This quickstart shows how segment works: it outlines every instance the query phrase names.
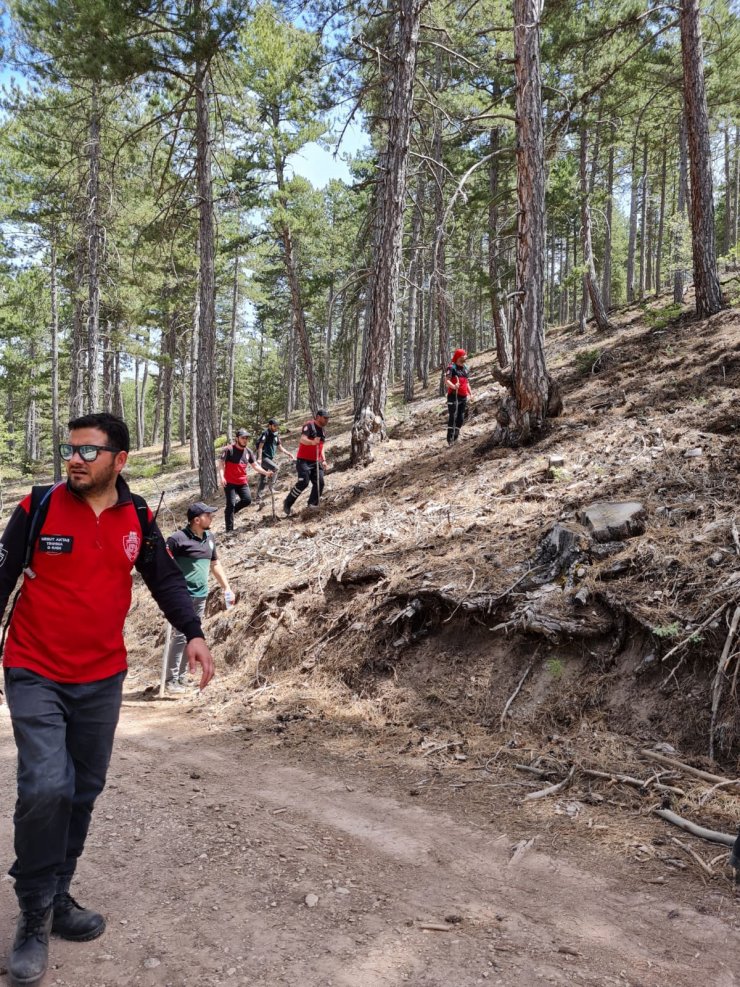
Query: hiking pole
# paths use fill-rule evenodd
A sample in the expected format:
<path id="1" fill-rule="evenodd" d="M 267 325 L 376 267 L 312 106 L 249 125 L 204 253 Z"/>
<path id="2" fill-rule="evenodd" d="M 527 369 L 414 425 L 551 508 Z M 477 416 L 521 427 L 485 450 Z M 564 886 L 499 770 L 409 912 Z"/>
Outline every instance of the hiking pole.
<path id="1" fill-rule="evenodd" d="M 159 695 L 160 699 L 164 698 L 168 663 L 168 657 L 172 632 L 172 626 L 168 621 L 167 624 L 162 659 L 161 673 Z"/>

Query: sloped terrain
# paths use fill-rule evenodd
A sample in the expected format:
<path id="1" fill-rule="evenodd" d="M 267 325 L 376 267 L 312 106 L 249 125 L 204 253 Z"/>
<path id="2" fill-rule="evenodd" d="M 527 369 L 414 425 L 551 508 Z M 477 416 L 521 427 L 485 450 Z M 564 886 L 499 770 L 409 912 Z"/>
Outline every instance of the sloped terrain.
<path id="1" fill-rule="evenodd" d="M 740 354 L 737 309 L 701 323 L 684 314 L 669 321 L 663 308 L 647 306 L 619 314 L 612 334 L 555 329 L 548 340 L 548 364 L 562 387 L 566 410 L 538 443 L 523 449 L 501 449 L 491 443 L 501 391 L 491 378 L 492 353 L 472 358 L 473 409 L 456 448 L 446 447 L 444 402 L 432 386 L 406 407 L 394 392 L 388 416 L 389 437 L 365 469 L 348 468 L 350 407 L 333 408 L 327 455 L 332 465 L 320 512 L 283 519 L 280 505 L 293 473 L 286 463 L 275 507 L 241 512 L 235 536 L 220 537 L 221 552 L 239 599 L 228 615 L 214 591 L 207 626 L 219 663 L 219 678 L 200 701 L 200 713 L 215 724 L 248 727 L 253 739 L 276 736 L 299 757 L 368 757 L 391 766 L 410 765 L 423 775 L 413 797 L 438 799 L 441 781 L 482 811 L 560 819 L 566 837 L 588 838 L 640 860 L 649 858 L 726 883 L 722 847 L 693 843 L 708 862 L 709 872 L 673 840 L 692 840 L 650 814 L 663 803 L 681 815 L 729 834 L 738 824 L 738 787 L 699 779 L 643 755 L 646 748 L 731 780 L 738 776 L 738 640 L 731 640 L 712 718 L 716 672 L 740 589 L 740 544 L 737 515 Z M 584 507 L 602 501 L 639 501 L 646 517 L 642 534 L 599 545 L 577 521 Z M 142 595 L 132 616 L 132 664 L 142 696 L 153 695 L 152 652 L 158 653 L 164 633 L 152 602 Z M 553 554 L 545 539 L 556 524 L 578 535 L 568 555 Z M 524 794 L 561 781 L 567 782 L 555 796 L 522 804 Z M 291 422 L 286 444 L 293 448 L 300 421 Z M 179 501 L 168 496 L 174 522 Z M 179 489 L 180 512 L 189 498 Z"/>

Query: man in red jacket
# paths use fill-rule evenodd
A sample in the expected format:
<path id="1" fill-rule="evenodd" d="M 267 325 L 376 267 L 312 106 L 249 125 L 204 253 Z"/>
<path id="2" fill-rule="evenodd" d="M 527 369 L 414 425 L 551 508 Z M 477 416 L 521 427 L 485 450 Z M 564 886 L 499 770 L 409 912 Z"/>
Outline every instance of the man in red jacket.
<path id="1" fill-rule="evenodd" d="M 234 443 L 225 447 L 220 456 L 219 477 L 225 492 L 226 505 L 225 514 L 225 531 L 234 531 L 234 517 L 236 513 L 251 504 L 251 495 L 248 483 L 248 466 L 251 465 L 255 471 L 266 477 L 272 477 L 273 471 L 264 469 L 248 446 L 249 433 L 246 429 L 241 428 L 236 431 Z"/>
<path id="2" fill-rule="evenodd" d="M 283 508 L 286 516 L 290 516 L 294 503 L 303 491 L 311 484 L 311 492 L 309 496 L 308 507 L 317 510 L 320 505 L 320 498 L 323 491 L 326 462 L 324 451 L 325 439 L 325 428 L 329 419 L 328 410 L 318 409 L 314 419 L 304 424 L 296 457 L 297 480 L 284 501 Z"/>
<path id="3" fill-rule="evenodd" d="M 447 366 L 446 375 L 448 416 L 447 439 L 448 446 L 453 444 L 458 439 L 460 430 L 464 420 L 468 399 L 472 396 L 468 376 L 468 371 L 464 361 L 467 354 L 464 349 L 457 349 L 453 354 L 451 363 Z"/>
<path id="4" fill-rule="evenodd" d="M 122 628 L 131 602 L 131 568 L 135 566 L 166 617 L 186 638 L 190 670 L 201 664 L 201 689 L 214 675 L 214 665 L 180 569 L 171 558 L 149 510 L 142 521 L 121 473 L 128 459 L 129 435 L 125 421 L 103 412 L 84 416 L 69 422 L 69 441 L 59 444 L 68 479 L 52 488 L 44 521 L 34 534 L 33 556 L 27 562 L 31 499 L 27 495 L 12 515 L 0 542 L 0 618 L 22 570 L 24 578 L 11 610 L 3 659 L 6 695 L 18 754 L 17 799 L 14 818 L 16 859 L 11 869 L 21 910 L 8 967 L 12 984 L 38 984 L 47 968 L 49 932 L 74 941 L 93 940 L 106 929 L 103 915 L 78 905 L 68 891 L 83 849 L 95 801 L 104 787 L 118 719 L 127 664 Z"/>

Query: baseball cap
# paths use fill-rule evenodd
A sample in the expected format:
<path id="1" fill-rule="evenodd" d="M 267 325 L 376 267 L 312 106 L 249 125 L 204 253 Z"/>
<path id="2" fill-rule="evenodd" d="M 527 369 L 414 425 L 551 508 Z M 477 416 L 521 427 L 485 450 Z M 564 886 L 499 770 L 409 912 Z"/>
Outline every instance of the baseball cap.
<path id="1" fill-rule="evenodd" d="M 244 428 L 241 428 L 236 431 L 236 437 L 248 437 L 250 433 Z"/>
<path id="2" fill-rule="evenodd" d="M 217 507 L 213 507 L 208 505 L 203 502 L 196 502 L 188 506 L 187 515 L 188 520 L 192 520 L 197 517 L 203 514 L 210 514 L 215 513 L 218 509 Z"/>
<path id="3" fill-rule="evenodd" d="M 274 418 L 270 418 L 267 423 L 268 425 L 272 425 L 276 426 L 280 424 L 279 423 L 278 420 Z"/>
<path id="4" fill-rule="evenodd" d="M 320 408 L 319 408 L 316 413 L 316 417 L 322 416 L 321 417 L 329 418 L 329 413 L 326 409 Z"/>
<path id="5" fill-rule="evenodd" d="M 458 360 L 467 356 L 467 352 L 461 348 L 455 350 L 452 357 L 453 362 L 457 362 Z"/>

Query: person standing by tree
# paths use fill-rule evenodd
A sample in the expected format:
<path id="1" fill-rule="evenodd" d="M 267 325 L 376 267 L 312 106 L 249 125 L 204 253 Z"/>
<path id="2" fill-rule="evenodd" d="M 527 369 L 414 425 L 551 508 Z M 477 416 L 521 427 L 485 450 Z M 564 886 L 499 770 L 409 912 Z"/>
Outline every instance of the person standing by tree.
<path id="1" fill-rule="evenodd" d="M 273 475 L 270 479 L 265 475 L 261 475 L 256 494 L 257 509 L 261 510 L 263 503 L 263 491 L 267 483 L 272 491 L 279 472 L 279 466 L 276 461 L 276 450 L 278 449 L 291 459 L 295 461 L 295 456 L 283 446 L 279 432 L 279 424 L 276 419 L 270 418 L 266 427 L 259 437 L 256 446 L 256 454 L 258 463 L 265 469 L 272 471 Z"/>
<path id="2" fill-rule="evenodd" d="M 220 456 L 219 478 L 225 492 L 226 507 L 225 512 L 225 530 L 229 532 L 234 530 L 234 514 L 251 504 L 251 495 L 248 483 L 248 467 L 250 463 L 257 472 L 266 476 L 272 475 L 269 471 L 265 471 L 247 445 L 249 434 L 245 428 L 239 428 L 236 433 L 234 443 L 226 446 Z"/>
<path id="3" fill-rule="evenodd" d="M 233 604 L 234 598 L 224 568 L 218 559 L 214 536 L 210 531 L 212 516 L 218 509 L 197 501 L 187 508 L 187 526 L 169 536 L 166 543 L 170 555 L 174 558 L 184 577 L 191 597 L 194 613 L 199 620 L 203 620 L 208 591 L 209 572 L 213 574 L 223 592 L 227 606 Z M 176 630 L 172 635 L 167 660 L 167 674 L 165 687 L 168 694 L 185 692 L 185 679 L 187 671 L 187 660 L 184 653 L 186 641 L 182 633 Z"/>
<path id="4" fill-rule="evenodd" d="M 310 483 L 312 488 L 309 498 L 309 508 L 318 509 L 323 490 L 326 461 L 324 453 L 325 429 L 329 419 L 328 411 L 319 408 L 314 419 L 304 424 L 300 442 L 296 455 L 297 481 L 284 501 L 283 508 L 286 516 L 290 516 L 294 503 Z"/>
<path id="5" fill-rule="evenodd" d="M 180 570 L 166 551 L 164 541 L 145 503 L 136 503 L 120 475 L 128 458 L 129 434 L 125 421 L 108 413 L 84 415 L 69 422 L 69 438 L 58 447 L 66 466 L 67 481 L 53 486 L 39 506 L 32 491 L 16 508 L 0 540 L 0 616 L 22 571 L 25 577 L 12 606 L 3 661 L 5 689 L 18 755 L 17 796 L 14 819 L 16 860 L 11 868 L 21 912 L 8 964 L 11 983 L 30 985 L 40 982 L 48 965 L 49 933 L 74 941 L 95 940 L 106 929 L 103 915 L 79 905 L 68 892 L 83 849 L 95 801 L 104 787 L 120 709 L 127 662 L 122 629 L 131 603 L 131 568 L 135 566 L 169 622 L 184 634 L 189 667 L 202 666 L 201 689 L 213 678 L 214 664 Z"/>
<path id="6" fill-rule="evenodd" d="M 452 359 L 446 370 L 447 398 L 448 414 L 447 443 L 449 447 L 458 439 L 461 426 L 464 421 L 468 399 L 473 396 L 469 384 L 468 371 L 464 362 L 467 355 L 465 349 L 456 349 L 453 354 Z"/>

